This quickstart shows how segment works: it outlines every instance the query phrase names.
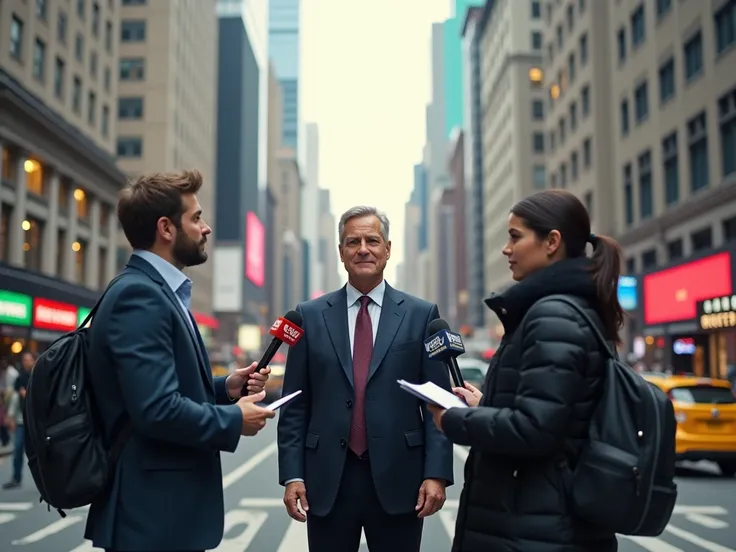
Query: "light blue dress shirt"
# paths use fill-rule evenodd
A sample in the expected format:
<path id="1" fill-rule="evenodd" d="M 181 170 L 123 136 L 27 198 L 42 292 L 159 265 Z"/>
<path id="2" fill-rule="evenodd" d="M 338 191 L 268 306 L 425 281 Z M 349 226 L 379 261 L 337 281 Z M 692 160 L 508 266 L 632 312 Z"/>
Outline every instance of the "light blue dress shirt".
<path id="1" fill-rule="evenodd" d="M 194 327 L 189 310 L 191 296 L 192 282 L 186 275 L 172 264 L 156 254 L 146 250 L 141 250 L 135 249 L 133 253 L 151 264 L 162 277 L 166 283 L 174 293 L 189 325 L 194 331 Z"/>

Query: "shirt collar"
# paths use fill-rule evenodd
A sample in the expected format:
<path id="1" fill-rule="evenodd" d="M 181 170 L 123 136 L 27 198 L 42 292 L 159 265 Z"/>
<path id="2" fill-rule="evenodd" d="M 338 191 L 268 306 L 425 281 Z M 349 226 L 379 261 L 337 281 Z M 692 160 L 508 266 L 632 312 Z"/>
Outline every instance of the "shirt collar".
<path id="1" fill-rule="evenodd" d="M 383 280 L 367 294 L 371 299 L 374 302 L 380 307 L 382 306 L 386 285 L 385 280 Z M 359 291 L 348 282 L 346 289 L 348 307 L 353 306 L 364 294 Z"/>
<path id="2" fill-rule="evenodd" d="M 178 289 L 184 282 L 190 280 L 187 276 L 172 264 L 156 254 L 146 250 L 139 250 L 137 249 L 132 252 L 146 261 L 154 267 L 175 294 Z"/>

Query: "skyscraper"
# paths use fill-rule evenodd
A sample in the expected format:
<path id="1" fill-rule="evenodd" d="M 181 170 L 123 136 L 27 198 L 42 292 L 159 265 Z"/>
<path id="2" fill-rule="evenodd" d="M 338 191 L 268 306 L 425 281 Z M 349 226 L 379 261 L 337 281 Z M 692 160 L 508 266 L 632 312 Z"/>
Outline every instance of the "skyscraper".
<path id="1" fill-rule="evenodd" d="M 269 54 L 282 87 L 283 105 L 282 143 L 298 153 L 299 118 L 299 85 L 300 63 L 299 49 L 300 37 L 300 0 L 269 0 Z"/>

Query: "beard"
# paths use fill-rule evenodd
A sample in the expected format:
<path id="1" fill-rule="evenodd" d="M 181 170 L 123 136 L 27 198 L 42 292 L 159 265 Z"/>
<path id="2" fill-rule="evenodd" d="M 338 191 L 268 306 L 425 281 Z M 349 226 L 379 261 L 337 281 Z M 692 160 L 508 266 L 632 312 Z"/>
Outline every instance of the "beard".
<path id="1" fill-rule="evenodd" d="M 178 231 L 172 252 L 174 260 L 179 264 L 185 267 L 197 266 L 204 263 L 209 258 L 204 248 L 206 241 L 204 237 L 200 242 L 196 242 L 188 237 L 184 232 Z"/>

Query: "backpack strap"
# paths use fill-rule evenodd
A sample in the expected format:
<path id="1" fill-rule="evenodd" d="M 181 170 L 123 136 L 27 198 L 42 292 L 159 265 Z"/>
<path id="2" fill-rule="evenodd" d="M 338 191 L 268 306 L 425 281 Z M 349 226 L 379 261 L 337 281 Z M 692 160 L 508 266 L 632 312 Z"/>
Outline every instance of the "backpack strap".
<path id="1" fill-rule="evenodd" d="M 601 332 L 598 326 L 578 303 L 569 296 L 560 294 L 545 297 L 536 303 L 539 303 L 551 301 L 560 301 L 565 303 L 572 307 L 584 320 L 586 323 L 592 330 L 598 342 L 609 357 L 613 359 L 619 359 L 618 354 Z"/>
<path id="2" fill-rule="evenodd" d="M 105 290 L 99 298 L 88 314 L 78 327 L 77 330 L 84 328 L 89 322 L 93 317 L 97 311 L 102 301 L 107 293 L 111 288 L 122 276 L 122 274 L 118 274 L 107 285 Z"/>

